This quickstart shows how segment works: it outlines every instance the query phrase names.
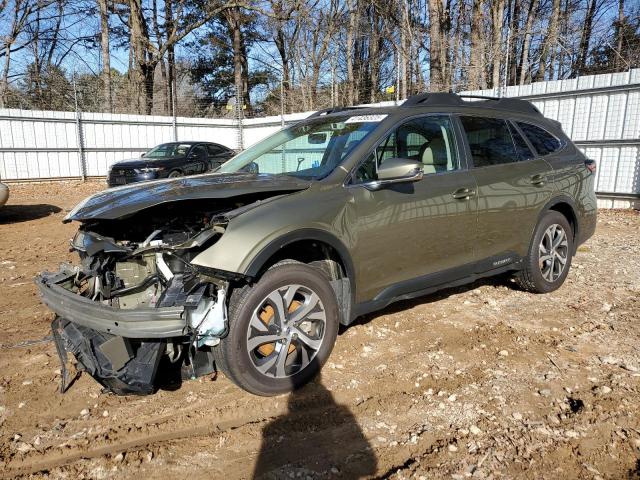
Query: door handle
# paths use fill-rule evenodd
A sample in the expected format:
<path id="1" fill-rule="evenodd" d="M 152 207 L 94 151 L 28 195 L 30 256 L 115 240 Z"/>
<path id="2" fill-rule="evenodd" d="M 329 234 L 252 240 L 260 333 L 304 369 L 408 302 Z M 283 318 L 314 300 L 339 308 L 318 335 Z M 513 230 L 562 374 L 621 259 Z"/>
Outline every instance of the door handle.
<path id="1" fill-rule="evenodd" d="M 465 200 L 466 200 L 475 195 L 475 191 L 472 189 L 466 188 L 462 188 L 453 192 L 452 195 L 454 199 Z"/>
<path id="2" fill-rule="evenodd" d="M 545 184 L 546 178 L 545 176 L 540 174 L 535 174 L 537 175 L 533 175 L 530 179 L 530 183 L 533 185 L 538 186 L 542 186 Z"/>

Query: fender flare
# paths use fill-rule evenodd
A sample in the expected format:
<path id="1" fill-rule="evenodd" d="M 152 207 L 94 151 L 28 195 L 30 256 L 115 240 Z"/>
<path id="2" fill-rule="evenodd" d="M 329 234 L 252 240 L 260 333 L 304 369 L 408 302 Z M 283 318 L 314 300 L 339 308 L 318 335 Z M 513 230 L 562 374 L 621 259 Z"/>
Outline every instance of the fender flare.
<path id="1" fill-rule="evenodd" d="M 324 230 L 309 228 L 304 228 L 287 233 L 271 241 L 264 247 L 260 251 L 250 262 L 246 270 L 245 275 L 256 278 L 265 264 L 270 258 L 280 250 L 288 245 L 301 240 L 316 241 L 326 243 L 336 250 L 345 268 L 347 276 L 352 284 L 352 292 L 355 292 L 355 270 L 351 256 L 347 248 L 343 242 L 334 235 Z"/>
<path id="2" fill-rule="evenodd" d="M 352 311 L 355 304 L 357 284 L 355 270 L 351 256 L 347 248 L 341 240 L 331 233 L 324 230 L 312 228 L 304 228 L 287 233 L 269 242 L 258 254 L 253 257 L 244 274 L 255 279 L 258 276 L 268 260 L 281 249 L 295 242 L 304 240 L 309 241 L 316 241 L 324 243 L 332 247 L 338 254 L 342 263 L 345 268 L 345 272 L 350 284 L 350 296 L 351 306 L 348 310 Z"/>
<path id="3" fill-rule="evenodd" d="M 574 237 L 574 250 L 573 254 L 575 254 L 575 250 L 577 250 L 577 239 L 579 239 L 580 230 L 581 226 L 577 208 L 576 203 L 572 198 L 566 195 L 561 194 L 550 199 L 544 206 L 540 211 L 536 225 L 536 228 L 545 213 L 552 209 L 552 207 L 558 204 L 563 203 L 568 204 L 572 211 L 575 220 L 574 231 L 573 233 Z"/>

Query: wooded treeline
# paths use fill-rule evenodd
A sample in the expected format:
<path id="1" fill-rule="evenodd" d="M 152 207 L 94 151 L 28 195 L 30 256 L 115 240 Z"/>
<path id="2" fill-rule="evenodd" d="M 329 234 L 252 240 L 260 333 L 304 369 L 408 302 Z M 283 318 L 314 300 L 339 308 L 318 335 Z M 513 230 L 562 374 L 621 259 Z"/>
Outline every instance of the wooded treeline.
<path id="1" fill-rule="evenodd" d="M 269 114 L 402 98 L 420 91 L 454 91 L 496 87 L 596 73 L 623 71 L 640 66 L 640 4 L 626 0 L 403 0 L 396 2 L 377 0 L 0 0 L 0 107 L 70 110 L 76 106 L 86 111 L 153 114 L 203 115 L 238 114 L 241 104 L 245 115 Z"/>

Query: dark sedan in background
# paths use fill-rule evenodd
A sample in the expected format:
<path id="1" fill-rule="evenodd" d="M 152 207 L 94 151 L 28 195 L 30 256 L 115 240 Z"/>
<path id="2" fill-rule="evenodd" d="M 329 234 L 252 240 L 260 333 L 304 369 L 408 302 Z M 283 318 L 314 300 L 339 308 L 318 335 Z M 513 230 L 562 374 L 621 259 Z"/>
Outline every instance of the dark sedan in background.
<path id="1" fill-rule="evenodd" d="M 208 172 L 218 167 L 235 155 L 235 151 L 218 144 L 207 142 L 173 142 L 159 145 L 150 150 L 137 159 L 126 160 L 115 163 L 110 168 L 107 179 L 107 184 L 111 187 L 137 182 L 157 179 L 178 177 Z"/>

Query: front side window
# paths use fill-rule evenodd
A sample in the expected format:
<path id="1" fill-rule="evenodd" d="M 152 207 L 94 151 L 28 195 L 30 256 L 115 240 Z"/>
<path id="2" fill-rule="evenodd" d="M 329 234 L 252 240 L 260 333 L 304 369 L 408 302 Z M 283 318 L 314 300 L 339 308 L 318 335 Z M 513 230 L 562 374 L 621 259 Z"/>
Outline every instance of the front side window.
<path id="1" fill-rule="evenodd" d="M 530 124 L 522 122 L 518 122 L 518 126 L 524 133 L 536 150 L 541 155 L 546 155 L 554 152 L 558 150 L 562 147 L 562 143 L 553 135 L 540 127 Z"/>
<path id="2" fill-rule="evenodd" d="M 423 164 L 424 175 L 450 171 L 458 169 L 459 165 L 454 142 L 454 136 L 450 118 L 446 115 L 430 115 L 410 120 L 402 124 L 386 137 L 355 171 L 354 183 L 360 183 L 377 180 L 377 170 L 385 161 L 391 158 L 400 158 L 414 160 Z"/>
<path id="3" fill-rule="evenodd" d="M 461 116 L 460 118 L 467 137 L 473 160 L 474 167 L 476 168 L 509 163 L 518 161 L 519 157 L 517 153 L 506 121 L 501 119 L 481 117 Z"/>
<path id="4" fill-rule="evenodd" d="M 191 146 L 190 144 L 172 143 L 168 143 L 166 144 L 162 144 L 157 146 L 145 153 L 144 158 L 155 159 L 172 158 L 186 156 Z"/>
<path id="5" fill-rule="evenodd" d="M 328 175 L 345 159 L 347 155 L 375 129 L 386 115 L 355 115 L 320 119 L 301 125 L 297 125 L 281 131 L 249 148 L 222 166 L 218 171 L 224 173 L 245 172 L 278 175 L 289 175 L 312 179 L 319 179 Z"/>

